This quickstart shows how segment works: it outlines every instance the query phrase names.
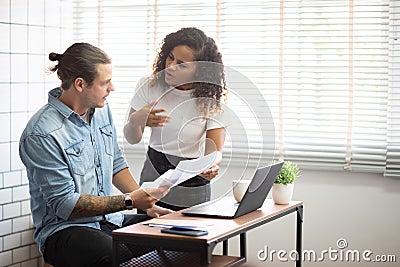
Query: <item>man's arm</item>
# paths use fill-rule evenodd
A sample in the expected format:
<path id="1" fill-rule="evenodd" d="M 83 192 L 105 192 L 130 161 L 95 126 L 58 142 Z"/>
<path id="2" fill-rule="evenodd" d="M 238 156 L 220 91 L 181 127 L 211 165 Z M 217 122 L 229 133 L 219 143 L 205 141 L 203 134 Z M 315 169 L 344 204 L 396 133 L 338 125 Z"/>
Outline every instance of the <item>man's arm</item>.
<path id="1" fill-rule="evenodd" d="M 115 174 L 113 178 L 113 184 L 122 192 L 130 192 L 136 190 L 140 188 L 128 168 L 126 168 Z M 153 207 L 147 210 L 147 214 L 151 217 L 156 217 L 167 214 L 173 211 L 162 208 L 155 205 Z M 159 200 L 163 197 L 169 192 L 169 188 L 162 188 L 158 190 L 160 191 L 155 191 L 151 189 L 146 189 L 146 193 L 155 198 Z M 136 203 L 136 200 L 133 199 L 133 202 Z M 146 209 L 141 209 L 144 210 Z"/>
<path id="2" fill-rule="evenodd" d="M 131 192 L 135 190 L 139 189 L 139 185 L 137 183 L 129 170 L 129 168 L 125 168 L 113 175 L 113 178 L 112 182 L 115 187 L 123 193 Z"/>
<path id="3" fill-rule="evenodd" d="M 103 215 L 123 210 L 125 209 L 124 204 L 124 195 L 112 196 L 95 196 L 93 195 L 81 194 L 69 218 L 79 218 L 95 216 Z"/>
<path id="4" fill-rule="evenodd" d="M 95 216 L 99 216 L 123 210 L 125 209 L 124 200 L 125 199 L 124 195 L 114 196 L 95 196 L 93 195 L 81 194 L 69 218 L 79 218 Z M 146 189 L 146 191 L 139 189 L 134 191 L 130 193 L 133 204 L 135 208 L 143 209 L 144 210 L 153 208 L 156 202 L 168 192 L 168 189 L 164 188 L 159 188 L 157 189 Z"/>
<path id="5" fill-rule="evenodd" d="M 124 195 L 110 196 L 97 196 L 85 194 L 81 194 L 69 218 L 78 218 L 96 216 L 103 215 L 123 210 L 125 209 L 124 201 L 125 199 Z M 127 167 L 117 173 L 113 177 L 113 183 L 121 192 L 125 193 L 134 191 L 139 188 L 139 187 Z"/>
<path id="6" fill-rule="evenodd" d="M 146 189 L 146 191 L 139 188 L 136 182 L 132 176 L 128 168 L 125 168 L 113 176 L 113 184 L 122 192 L 130 192 L 130 195 L 133 202 L 133 207 L 144 210 L 153 208 L 156 202 L 167 194 L 169 190 L 169 188 Z M 110 196 L 97 196 L 85 194 L 81 194 L 69 218 L 78 218 L 104 215 L 110 213 L 117 212 L 125 209 L 125 199 L 124 195 Z"/>

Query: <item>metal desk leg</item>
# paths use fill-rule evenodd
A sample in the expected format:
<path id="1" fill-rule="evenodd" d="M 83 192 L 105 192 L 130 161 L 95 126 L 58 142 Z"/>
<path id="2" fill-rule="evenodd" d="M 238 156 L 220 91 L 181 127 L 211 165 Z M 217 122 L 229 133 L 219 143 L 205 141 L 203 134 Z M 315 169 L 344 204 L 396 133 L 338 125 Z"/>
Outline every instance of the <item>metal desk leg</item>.
<path id="1" fill-rule="evenodd" d="M 302 205 L 298 207 L 297 208 L 297 217 L 296 222 L 297 220 L 296 235 L 296 249 L 298 256 L 298 258 L 296 262 L 296 267 L 301 267 L 302 261 L 302 232 L 303 214 L 303 207 Z"/>
<path id="2" fill-rule="evenodd" d="M 210 264 L 211 264 L 212 252 L 214 249 L 216 245 L 216 243 L 206 246 L 203 247 L 203 246 L 199 248 L 200 256 L 200 262 L 201 266 L 206 266 Z"/>
<path id="3" fill-rule="evenodd" d="M 228 255 L 228 240 L 224 240 L 226 241 L 223 241 L 223 255 L 226 256 Z"/>
<path id="4" fill-rule="evenodd" d="M 246 232 L 241 234 L 240 235 L 240 256 L 241 258 L 245 258 L 245 260 L 247 256 L 246 239 Z"/>

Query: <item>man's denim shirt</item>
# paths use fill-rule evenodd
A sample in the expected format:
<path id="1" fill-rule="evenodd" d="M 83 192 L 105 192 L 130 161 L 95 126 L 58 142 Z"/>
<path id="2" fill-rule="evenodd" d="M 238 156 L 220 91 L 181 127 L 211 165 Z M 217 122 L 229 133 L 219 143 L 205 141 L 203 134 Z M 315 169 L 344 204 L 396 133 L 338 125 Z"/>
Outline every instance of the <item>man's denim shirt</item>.
<path id="1" fill-rule="evenodd" d="M 71 213 L 81 194 L 87 194 L 99 196 L 108 196 L 112 194 L 112 176 L 128 166 L 117 143 L 115 127 L 112 121 L 111 112 L 106 102 L 104 108 L 95 109 L 90 125 L 81 119 L 81 117 L 58 99 L 62 92 L 60 88 L 55 88 L 49 92 L 48 103 L 33 116 L 28 123 L 21 137 L 19 151 L 21 159 L 26 167 L 31 197 L 31 208 L 34 224 L 36 228 L 34 238 L 43 254 L 44 246 L 47 237 L 55 232 L 68 227 L 80 225 L 99 229 L 99 221 L 104 220 L 102 216 L 74 219 L 69 219 Z M 119 212 L 106 215 L 105 220 L 121 226 L 123 219 L 123 214 Z"/>

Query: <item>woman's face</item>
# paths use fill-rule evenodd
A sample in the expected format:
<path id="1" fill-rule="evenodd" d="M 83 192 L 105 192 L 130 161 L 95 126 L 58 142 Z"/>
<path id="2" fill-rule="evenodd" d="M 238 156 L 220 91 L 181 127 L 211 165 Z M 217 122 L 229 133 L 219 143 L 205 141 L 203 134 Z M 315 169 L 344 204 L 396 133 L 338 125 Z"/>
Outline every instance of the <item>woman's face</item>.
<path id="1" fill-rule="evenodd" d="M 182 90 L 187 90 L 192 89 L 193 85 L 193 79 L 195 74 L 196 68 L 194 61 L 195 57 L 192 49 L 185 45 L 178 45 L 172 49 L 167 57 L 165 64 L 165 82 L 170 85 Z"/>

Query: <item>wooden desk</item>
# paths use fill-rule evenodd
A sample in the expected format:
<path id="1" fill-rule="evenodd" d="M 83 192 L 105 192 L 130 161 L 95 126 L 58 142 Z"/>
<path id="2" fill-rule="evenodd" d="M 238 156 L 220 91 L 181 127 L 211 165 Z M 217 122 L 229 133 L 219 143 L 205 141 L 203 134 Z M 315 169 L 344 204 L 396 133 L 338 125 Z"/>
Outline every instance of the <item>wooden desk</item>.
<path id="1" fill-rule="evenodd" d="M 286 205 L 275 205 L 271 199 L 267 199 L 262 208 L 253 212 L 244 215 L 235 219 L 222 219 L 191 217 L 182 215 L 181 212 L 175 212 L 162 217 L 163 219 L 204 221 L 205 224 L 214 224 L 209 230 L 209 234 L 204 236 L 194 237 L 161 233 L 159 227 L 152 227 L 142 224 L 137 224 L 129 226 L 113 231 L 113 267 L 119 266 L 119 248 L 118 243 L 121 242 L 133 243 L 151 247 L 161 247 L 165 250 L 190 252 L 190 254 L 197 252 L 201 266 L 214 266 L 214 262 L 220 264 L 219 266 L 236 266 L 246 262 L 246 232 L 257 227 L 289 214 L 293 212 L 297 212 L 296 241 L 296 250 L 300 256 L 296 263 L 296 267 L 300 267 L 301 265 L 303 207 L 303 201 L 293 201 Z M 240 257 L 236 257 L 228 256 L 228 239 L 240 234 Z M 223 242 L 223 255 L 211 255 L 214 248 L 219 242 Z"/>

